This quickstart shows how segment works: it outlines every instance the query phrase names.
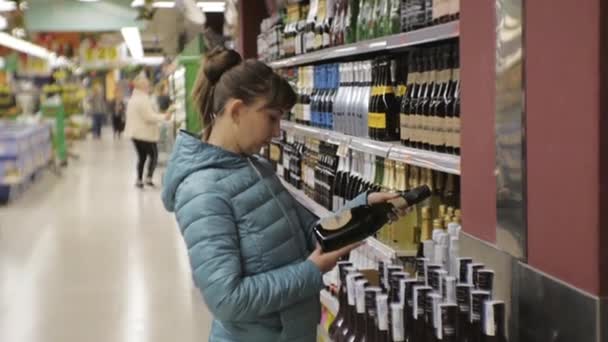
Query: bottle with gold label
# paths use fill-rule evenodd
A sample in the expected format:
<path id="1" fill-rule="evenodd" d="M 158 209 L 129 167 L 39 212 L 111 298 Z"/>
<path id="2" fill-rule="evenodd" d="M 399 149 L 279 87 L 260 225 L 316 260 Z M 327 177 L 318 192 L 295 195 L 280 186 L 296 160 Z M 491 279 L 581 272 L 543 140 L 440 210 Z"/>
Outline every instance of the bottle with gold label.
<path id="1" fill-rule="evenodd" d="M 339 213 L 320 220 L 313 229 L 315 236 L 323 251 L 333 251 L 355 242 L 360 241 L 372 235 L 385 225 L 392 218 L 394 218 L 396 210 L 404 209 L 419 203 L 431 195 L 430 190 L 426 185 L 401 194 L 396 199 L 386 202 L 360 206 L 350 209 L 344 210 Z"/>

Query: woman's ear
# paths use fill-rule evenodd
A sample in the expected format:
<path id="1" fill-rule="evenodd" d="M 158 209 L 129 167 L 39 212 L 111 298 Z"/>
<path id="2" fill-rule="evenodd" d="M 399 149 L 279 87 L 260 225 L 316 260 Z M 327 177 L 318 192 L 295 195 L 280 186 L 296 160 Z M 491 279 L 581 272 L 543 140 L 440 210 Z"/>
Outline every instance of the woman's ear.
<path id="1" fill-rule="evenodd" d="M 234 123 L 239 123 L 243 114 L 244 109 L 245 107 L 243 101 L 239 99 L 232 99 L 228 100 L 224 108 L 224 115 L 228 115 Z"/>

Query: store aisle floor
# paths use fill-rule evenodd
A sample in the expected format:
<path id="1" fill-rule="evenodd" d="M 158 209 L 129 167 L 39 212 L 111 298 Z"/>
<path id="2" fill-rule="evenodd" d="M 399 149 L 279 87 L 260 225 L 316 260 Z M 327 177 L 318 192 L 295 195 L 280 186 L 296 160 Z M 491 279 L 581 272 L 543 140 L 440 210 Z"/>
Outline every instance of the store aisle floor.
<path id="1" fill-rule="evenodd" d="M 135 155 L 129 140 L 114 141 L 107 135 L 102 141 L 86 140 L 75 147 L 81 160 L 71 162 L 60 178 L 49 172 L 22 196 L 9 205 L 0 207 L 0 341 L 29 342 L 127 342 L 207 341 L 211 318 L 192 282 L 186 251 L 172 215 L 165 211 L 160 200 L 160 190 L 147 189 L 140 191 L 135 188 L 133 166 Z M 162 168 L 156 177 L 158 184 Z"/>

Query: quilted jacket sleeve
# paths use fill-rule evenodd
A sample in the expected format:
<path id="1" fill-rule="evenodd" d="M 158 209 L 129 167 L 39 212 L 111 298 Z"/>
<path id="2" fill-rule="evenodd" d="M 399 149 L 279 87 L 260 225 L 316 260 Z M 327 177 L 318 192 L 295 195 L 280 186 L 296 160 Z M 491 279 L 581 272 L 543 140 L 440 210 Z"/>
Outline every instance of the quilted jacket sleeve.
<path id="1" fill-rule="evenodd" d="M 237 229 L 229 202 L 219 194 L 206 192 L 198 195 L 180 208 L 176 214 L 187 246 L 195 283 L 201 291 L 210 310 L 217 319 L 227 321 L 247 321 L 266 314 L 279 311 L 312 296 L 316 296 L 323 286 L 321 272 L 311 261 L 306 261 L 284 267 L 267 272 L 250 276 L 244 276 L 242 270 Z"/>
<path id="2" fill-rule="evenodd" d="M 313 232 L 313 228 L 318 218 L 312 213 L 302 205 L 300 204 L 294 199 L 296 202 L 296 211 L 298 215 L 301 225 L 305 231 L 305 236 L 307 236 L 307 247 L 310 252 L 314 251 L 316 247 L 316 241 Z M 358 206 L 367 204 L 367 200 L 368 192 L 364 192 L 352 200 L 347 202 L 343 210 L 353 208 Z"/>

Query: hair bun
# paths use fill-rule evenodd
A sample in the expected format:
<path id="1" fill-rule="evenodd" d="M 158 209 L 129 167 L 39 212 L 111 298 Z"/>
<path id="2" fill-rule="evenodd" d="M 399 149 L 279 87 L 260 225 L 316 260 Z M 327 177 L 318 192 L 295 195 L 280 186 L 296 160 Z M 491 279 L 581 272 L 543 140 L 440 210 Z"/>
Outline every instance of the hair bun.
<path id="1" fill-rule="evenodd" d="M 212 84 L 216 84 L 225 72 L 241 63 L 242 59 L 240 55 L 234 50 L 222 48 L 216 48 L 207 54 L 204 68 L 204 72 L 207 78 Z"/>

